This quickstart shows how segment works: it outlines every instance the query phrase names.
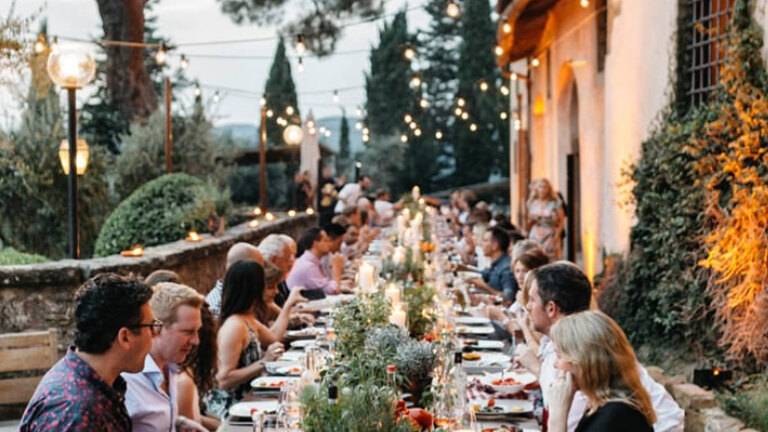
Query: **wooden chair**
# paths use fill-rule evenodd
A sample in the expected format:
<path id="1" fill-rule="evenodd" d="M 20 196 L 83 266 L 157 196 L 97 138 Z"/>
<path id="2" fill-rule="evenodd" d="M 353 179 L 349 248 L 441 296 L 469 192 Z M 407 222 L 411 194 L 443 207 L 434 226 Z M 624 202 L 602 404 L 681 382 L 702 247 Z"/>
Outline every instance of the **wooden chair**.
<path id="1" fill-rule="evenodd" d="M 58 348 L 58 332 L 55 328 L 45 331 L 5 334 L 0 334 L 0 405 L 25 404 L 30 400 L 44 373 L 54 365 L 59 359 Z M 23 376 L 4 379 L 2 375 L 12 371 L 16 375 Z M 18 372 L 31 372 L 29 374 Z"/>

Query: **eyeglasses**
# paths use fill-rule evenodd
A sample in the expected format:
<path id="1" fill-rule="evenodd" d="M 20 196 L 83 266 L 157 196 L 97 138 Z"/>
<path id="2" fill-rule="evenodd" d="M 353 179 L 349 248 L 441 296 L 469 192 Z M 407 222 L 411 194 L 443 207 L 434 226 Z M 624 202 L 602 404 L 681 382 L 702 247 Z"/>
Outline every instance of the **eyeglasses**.
<path id="1" fill-rule="evenodd" d="M 158 336 L 164 324 L 161 320 L 155 319 L 150 323 L 140 324 L 136 324 L 126 327 L 131 329 L 147 327 L 150 329 L 152 336 Z"/>

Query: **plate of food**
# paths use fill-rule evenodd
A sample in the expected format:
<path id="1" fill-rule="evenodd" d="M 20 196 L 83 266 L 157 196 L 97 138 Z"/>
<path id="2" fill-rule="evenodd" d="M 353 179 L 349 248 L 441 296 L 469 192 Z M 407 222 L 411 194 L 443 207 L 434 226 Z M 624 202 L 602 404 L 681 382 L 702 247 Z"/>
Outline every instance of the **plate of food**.
<path id="1" fill-rule="evenodd" d="M 251 381 L 251 386 L 255 391 L 264 392 L 275 392 L 280 391 L 283 385 L 290 381 L 297 381 L 297 378 L 279 377 L 267 376 L 263 376 L 255 379 Z"/>
<path id="2" fill-rule="evenodd" d="M 276 361 L 272 362 L 267 362 L 265 363 L 267 373 L 274 375 L 299 376 L 302 371 L 302 365 L 300 362 L 292 361 Z"/>
<path id="3" fill-rule="evenodd" d="M 307 328 L 296 330 L 290 330 L 286 332 L 286 337 L 295 339 L 306 338 L 315 338 L 319 335 L 324 333 L 327 329 L 315 327 L 307 327 Z"/>
<path id="4" fill-rule="evenodd" d="M 491 321 L 490 319 L 485 317 L 469 316 L 456 317 L 456 322 L 458 325 L 471 326 L 485 326 L 490 325 Z"/>
<path id="5" fill-rule="evenodd" d="M 277 361 L 302 361 L 305 357 L 305 352 L 298 350 L 288 350 L 283 353 Z"/>
<path id="6" fill-rule="evenodd" d="M 251 414 L 252 410 L 257 410 L 266 413 L 273 413 L 277 411 L 279 405 L 277 400 L 258 400 L 256 401 L 240 402 L 233 405 L 229 408 L 229 412 L 230 416 L 237 417 L 251 418 Z"/>
<path id="7" fill-rule="evenodd" d="M 481 403 L 473 403 L 476 410 L 476 415 L 479 420 L 490 420 L 531 413 L 533 410 L 533 403 L 527 400 L 509 399 L 497 399 L 492 398 L 485 401 L 484 405 Z"/>
<path id="8" fill-rule="evenodd" d="M 456 274 L 458 277 L 464 280 L 469 280 L 479 278 L 483 277 L 481 276 L 483 275 L 479 272 L 473 271 L 457 271 Z"/>
<path id="9" fill-rule="evenodd" d="M 473 350 L 502 350 L 504 347 L 504 342 L 500 341 L 492 340 L 464 339 L 461 339 L 460 342 L 462 346 L 466 348 L 470 348 Z"/>
<path id="10" fill-rule="evenodd" d="M 293 349 L 297 349 L 302 350 L 306 348 L 307 347 L 312 346 L 317 344 L 317 341 L 313 339 L 304 339 L 302 340 L 297 340 L 290 342 L 290 348 Z"/>

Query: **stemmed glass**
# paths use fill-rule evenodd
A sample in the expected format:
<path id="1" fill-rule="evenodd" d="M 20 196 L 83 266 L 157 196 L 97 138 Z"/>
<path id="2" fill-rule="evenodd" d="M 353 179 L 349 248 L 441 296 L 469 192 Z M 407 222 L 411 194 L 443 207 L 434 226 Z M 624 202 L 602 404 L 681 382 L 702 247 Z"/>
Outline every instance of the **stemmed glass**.
<path id="1" fill-rule="evenodd" d="M 281 390 L 280 401 L 280 406 L 278 412 L 278 424 L 285 425 L 287 431 L 295 432 L 300 430 L 301 420 L 301 408 L 300 395 L 301 389 L 298 381 L 291 380 L 285 382 Z"/>

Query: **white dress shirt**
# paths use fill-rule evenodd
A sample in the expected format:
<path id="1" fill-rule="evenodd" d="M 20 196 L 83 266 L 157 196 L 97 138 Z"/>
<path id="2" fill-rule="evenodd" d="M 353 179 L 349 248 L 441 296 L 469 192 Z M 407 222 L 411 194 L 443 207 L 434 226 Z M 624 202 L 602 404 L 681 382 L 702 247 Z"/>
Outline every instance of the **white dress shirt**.
<path id="1" fill-rule="evenodd" d="M 356 205 L 359 198 L 364 195 L 360 184 L 356 183 L 347 183 L 340 191 L 337 197 L 337 203 L 335 209 L 335 213 L 341 213 L 347 205 Z"/>
<path id="2" fill-rule="evenodd" d="M 684 412 L 666 390 L 659 384 L 653 380 L 641 364 L 637 363 L 638 372 L 643 386 L 649 394 L 653 408 L 658 418 L 654 426 L 654 432 L 683 432 L 684 426 Z M 539 380 L 542 390 L 545 406 L 549 405 L 547 401 L 548 391 L 557 374 L 554 364 L 556 357 L 554 346 L 550 338 L 543 336 L 539 351 L 539 357 L 542 362 Z M 588 399 L 582 392 L 576 391 L 568 416 L 568 432 L 574 432 L 578 424 L 587 409 Z"/>
<path id="3" fill-rule="evenodd" d="M 169 394 L 162 389 L 164 378 L 163 374 L 150 354 L 147 354 L 143 371 L 139 373 L 121 373 L 127 384 L 127 390 L 125 400 L 125 404 L 131 418 L 134 432 L 174 432 L 176 429 L 175 425 L 178 414 L 176 394 L 177 387 L 176 383 L 178 368 L 175 364 L 165 365 L 169 381 L 167 386 Z"/>

